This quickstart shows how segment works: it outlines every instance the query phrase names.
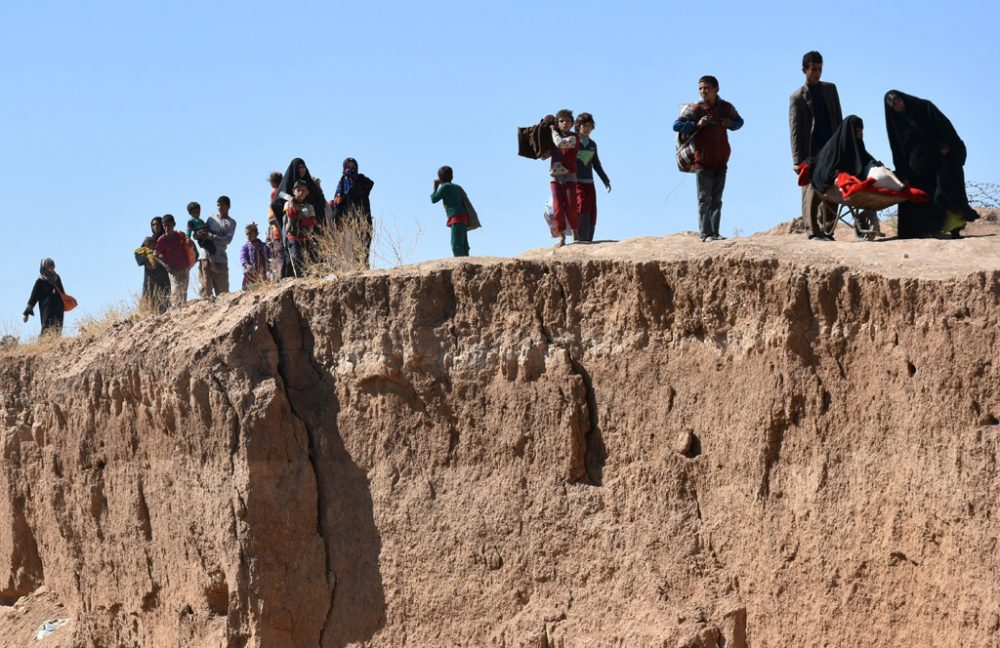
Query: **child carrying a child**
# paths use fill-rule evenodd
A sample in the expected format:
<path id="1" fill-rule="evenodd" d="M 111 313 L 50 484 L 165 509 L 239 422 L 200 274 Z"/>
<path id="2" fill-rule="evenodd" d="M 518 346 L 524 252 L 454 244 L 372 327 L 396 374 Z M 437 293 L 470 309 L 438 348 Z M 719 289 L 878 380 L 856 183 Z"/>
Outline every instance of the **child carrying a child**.
<path id="1" fill-rule="evenodd" d="M 552 138 L 556 148 L 551 155 L 550 173 L 551 179 L 550 184 L 553 196 L 554 217 L 557 228 L 552 233 L 560 239 L 556 247 L 564 245 L 567 231 L 572 231 L 575 240 L 579 226 L 577 198 L 577 156 L 579 148 L 578 136 L 572 131 L 574 120 L 572 111 L 563 108 L 556 115 L 556 123 L 552 125 Z"/>

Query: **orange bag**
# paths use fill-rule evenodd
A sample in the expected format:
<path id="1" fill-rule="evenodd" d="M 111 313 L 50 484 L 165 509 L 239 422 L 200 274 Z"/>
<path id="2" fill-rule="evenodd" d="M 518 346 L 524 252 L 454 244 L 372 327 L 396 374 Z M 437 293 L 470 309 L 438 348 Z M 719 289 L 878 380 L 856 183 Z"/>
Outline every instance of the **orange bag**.
<path id="1" fill-rule="evenodd" d="M 64 309 L 64 312 L 68 312 L 74 309 L 78 304 L 77 300 L 73 297 L 64 293 L 61 291 L 57 290 L 62 301 Z"/>
<path id="2" fill-rule="evenodd" d="M 189 269 L 193 267 L 197 262 L 197 252 L 191 239 L 185 237 L 185 249 L 187 256 L 187 268 Z"/>

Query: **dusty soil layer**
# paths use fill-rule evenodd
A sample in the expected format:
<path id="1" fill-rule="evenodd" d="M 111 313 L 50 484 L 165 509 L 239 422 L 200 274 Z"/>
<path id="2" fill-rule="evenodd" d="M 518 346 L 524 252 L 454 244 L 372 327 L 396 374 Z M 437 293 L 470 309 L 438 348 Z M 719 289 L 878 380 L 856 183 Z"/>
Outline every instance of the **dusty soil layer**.
<path id="1" fill-rule="evenodd" d="M 38 598 L 71 619 L 53 646 L 579 647 L 994 646 L 1000 643 L 1000 579 L 993 505 L 998 497 L 1000 240 L 993 236 L 946 241 L 817 244 L 786 236 L 762 236 L 710 244 L 675 236 L 532 252 L 520 258 L 440 262 L 235 296 L 115 328 L 102 338 L 76 341 L 46 355 L 4 357 L 0 375 L 0 602 L 0 646 L 29 646 L 37 622 L 19 613 Z"/>

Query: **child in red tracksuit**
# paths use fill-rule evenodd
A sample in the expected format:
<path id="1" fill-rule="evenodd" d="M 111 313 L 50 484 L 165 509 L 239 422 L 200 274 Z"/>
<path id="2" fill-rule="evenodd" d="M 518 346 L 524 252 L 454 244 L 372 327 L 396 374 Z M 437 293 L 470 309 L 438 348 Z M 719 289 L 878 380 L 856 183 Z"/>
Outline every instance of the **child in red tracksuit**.
<path id="1" fill-rule="evenodd" d="M 560 236 L 556 247 L 564 245 L 567 231 L 572 231 L 575 241 L 579 225 L 576 189 L 577 181 L 576 174 L 579 143 L 577 135 L 572 131 L 574 120 L 572 111 L 565 109 L 559 111 L 556 116 L 556 124 L 552 126 L 552 138 L 556 148 L 551 157 L 550 172 L 551 180 L 550 184 L 553 197 L 554 220 L 558 231 L 553 231 L 553 236 Z"/>

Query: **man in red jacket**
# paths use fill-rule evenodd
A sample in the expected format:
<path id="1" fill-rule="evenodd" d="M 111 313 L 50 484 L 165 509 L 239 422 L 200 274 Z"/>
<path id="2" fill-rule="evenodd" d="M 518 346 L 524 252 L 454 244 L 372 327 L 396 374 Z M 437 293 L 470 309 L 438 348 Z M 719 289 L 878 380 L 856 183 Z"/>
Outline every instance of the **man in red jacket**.
<path id="1" fill-rule="evenodd" d="M 729 144 L 727 131 L 740 129 L 745 123 L 733 105 L 719 97 L 719 83 L 715 77 L 706 75 L 699 79 L 698 86 L 701 102 L 687 105 L 682 111 L 680 117 L 675 121 L 673 130 L 683 136 L 692 137 L 695 150 L 694 166 L 697 183 L 700 237 L 702 241 L 723 239 L 719 232 L 723 191 L 731 149 Z"/>

